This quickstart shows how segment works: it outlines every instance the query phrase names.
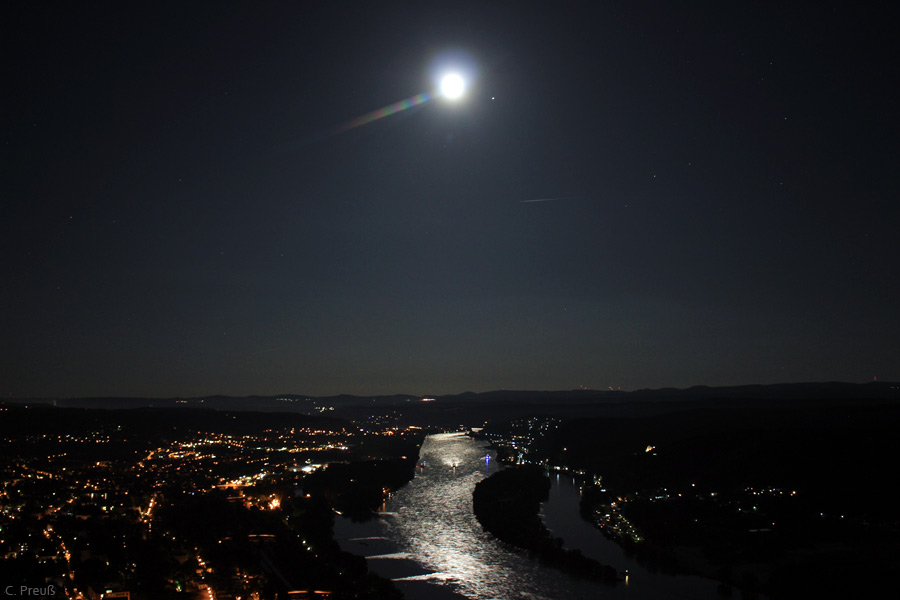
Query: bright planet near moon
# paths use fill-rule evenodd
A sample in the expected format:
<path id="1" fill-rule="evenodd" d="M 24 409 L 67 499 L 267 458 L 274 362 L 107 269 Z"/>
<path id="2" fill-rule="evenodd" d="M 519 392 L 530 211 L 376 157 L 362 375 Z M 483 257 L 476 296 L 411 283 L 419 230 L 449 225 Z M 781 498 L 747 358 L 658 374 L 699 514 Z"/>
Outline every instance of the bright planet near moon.
<path id="1" fill-rule="evenodd" d="M 444 76 L 441 81 L 440 88 L 442 93 L 445 97 L 453 99 L 458 98 L 463 94 L 465 87 L 465 83 L 460 75 L 453 73 Z"/>

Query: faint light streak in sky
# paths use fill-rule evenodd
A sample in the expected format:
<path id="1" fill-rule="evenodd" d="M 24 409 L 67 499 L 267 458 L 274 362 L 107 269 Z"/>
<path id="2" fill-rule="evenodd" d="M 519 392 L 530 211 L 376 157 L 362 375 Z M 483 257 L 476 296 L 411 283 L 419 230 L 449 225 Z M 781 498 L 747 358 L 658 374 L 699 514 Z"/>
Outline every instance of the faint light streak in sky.
<path id="1" fill-rule="evenodd" d="M 343 124 L 334 131 L 334 134 L 339 134 L 370 123 L 383 118 L 425 103 L 433 99 L 436 95 L 427 91 L 393 103 L 355 118 Z"/>
<path id="2" fill-rule="evenodd" d="M 530 203 L 549 202 L 553 201 L 564 200 L 574 198 L 574 196 L 561 196 L 563 197 L 540 198 L 521 200 L 520 203 Z"/>
<path id="3" fill-rule="evenodd" d="M 283 147 L 277 152 L 281 153 L 288 152 L 294 149 L 316 143 L 384 118 L 426 103 L 439 95 L 431 92 L 423 92 L 361 115 L 338 126 L 306 137 Z"/>

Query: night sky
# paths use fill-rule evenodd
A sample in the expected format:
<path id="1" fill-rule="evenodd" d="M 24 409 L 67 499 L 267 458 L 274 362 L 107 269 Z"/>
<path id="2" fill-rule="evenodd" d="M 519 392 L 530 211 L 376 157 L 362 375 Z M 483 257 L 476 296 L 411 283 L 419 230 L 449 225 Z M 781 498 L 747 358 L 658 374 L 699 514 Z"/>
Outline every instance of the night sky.
<path id="1" fill-rule="evenodd" d="M 782 382 L 900 380 L 900 236 L 896 22 L 892 11 L 849 3 L 690 3 L 676 8 L 660 2 L 533 3 L 239 2 L 15 2 L 3 7 L 2 202 L 0 206 L 0 391 L 5 396 L 184 396 L 218 394 L 435 394 L 502 389 L 635 388 Z M 345 124 L 374 110 L 437 88 L 437 74 L 457 68 L 470 84 L 460 100 L 438 97 L 353 129 Z"/>

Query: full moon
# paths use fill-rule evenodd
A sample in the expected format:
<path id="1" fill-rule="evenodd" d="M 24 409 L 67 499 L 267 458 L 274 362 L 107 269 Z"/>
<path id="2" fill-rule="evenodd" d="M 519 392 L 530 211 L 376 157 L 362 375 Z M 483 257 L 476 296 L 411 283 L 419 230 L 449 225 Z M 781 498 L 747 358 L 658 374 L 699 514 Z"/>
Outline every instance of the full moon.
<path id="1" fill-rule="evenodd" d="M 453 73 L 444 76 L 441 80 L 440 88 L 443 95 L 448 98 L 453 99 L 461 97 L 465 89 L 465 83 L 460 75 Z"/>

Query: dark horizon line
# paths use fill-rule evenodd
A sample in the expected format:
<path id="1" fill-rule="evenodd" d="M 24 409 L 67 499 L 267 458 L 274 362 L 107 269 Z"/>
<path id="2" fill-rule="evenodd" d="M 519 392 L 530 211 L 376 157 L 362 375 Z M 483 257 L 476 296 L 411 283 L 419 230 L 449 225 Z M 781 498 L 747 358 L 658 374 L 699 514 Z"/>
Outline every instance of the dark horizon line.
<path id="1" fill-rule="evenodd" d="M 467 390 L 462 392 L 445 394 L 412 394 L 404 393 L 359 395 L 345 393 L 321 395 L 290 393 L 238 395 L 216 394 L 197 396 L 122 396 L 115 395 L 95 396 L 14 396 L 0 399 L 0 403 L 9 402 L 35 401 L 40 402 L 59 401 L 110 400 L 172 400 L 249 399 L 272 399 L 282 397 L 317 399 L 346 398 L 395 398 L 399 397 L 418 398 L 450 398 L 462 396 L 523 393 L 528 394 L 596 393 L 601 394 L 669 393 L 686 392 L 694 390 L 734 390 L 742 388 L 765 388 L 815 386 L 866 386 L 873 385 L 900 386 L 900 381 L 877 381 L 856 382 L 833 380 L 825 381 L 808 381 L 769 383 L 764 384 L 758 383 L 713 386 L 705 384 L 697 384 L 687 387 L 680 387 L 665 386 L 656 388 L 618 389 L 577 388 L 552 390 L 544 389 L 511 389 L 503 388 L 477 392 Z"/>

